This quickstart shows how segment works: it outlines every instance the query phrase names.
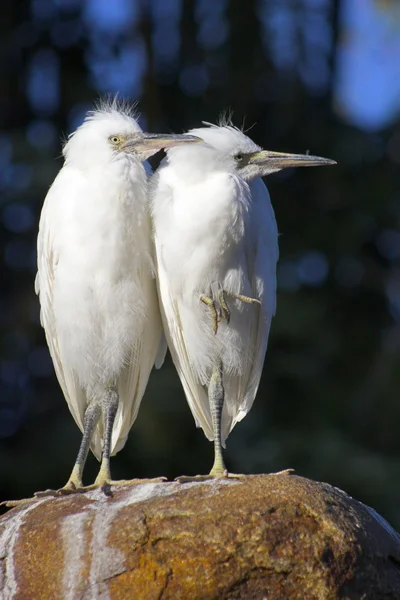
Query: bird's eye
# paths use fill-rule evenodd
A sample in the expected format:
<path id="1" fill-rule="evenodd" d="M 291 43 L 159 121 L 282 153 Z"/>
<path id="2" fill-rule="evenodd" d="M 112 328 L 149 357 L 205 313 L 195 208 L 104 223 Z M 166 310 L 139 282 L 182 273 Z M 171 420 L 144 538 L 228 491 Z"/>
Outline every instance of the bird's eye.
<path id="1" fill-rule="evenodd" d="M 122 140 L 121 136 L 114 135 L 109 137 L 109 140 L 111 144 L 115 145 L 119 144 Z"/>
<path id="2" fill-rule="evenodd" d="M 242 161 L 244 159 L 244 155 L 240 153 L 239 153 L 234 156 L 234 159 L 238 162 Z"/>

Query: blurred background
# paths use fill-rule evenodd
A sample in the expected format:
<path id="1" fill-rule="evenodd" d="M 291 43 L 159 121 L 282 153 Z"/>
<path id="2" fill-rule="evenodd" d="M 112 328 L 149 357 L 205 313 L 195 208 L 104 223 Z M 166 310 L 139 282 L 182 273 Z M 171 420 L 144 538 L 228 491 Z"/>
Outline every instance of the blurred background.
<path id="1" fill-rule="evenodd" d="M 119 93 L 122 98 L 140 101 L 142 127 L 154 132 L 180 132 L 205 120 L 215 122 L 223 110 L 231 107 L 235 124 L 249 129 L 254 141 L 268 149 L 321 155 L 338 160 L 338 167 L 290 170 L 271 177 L 268 183 L 281 235 L 278 280 L 278 312 L 273 324 L 261 386 L 253 409 L 229 436 L 226 457 L 230 471 L 247 473 L 270 472 L 292 467 L 301 475 L 334 484 L 381 512 L 396 528 L 400 526 L 400 3 L 396 0 L 3 0 L 1 9 L 0 132 L 0 499 L 23 497 L 43 488 L 63 486 L 70 473 L 81 438 L 55 378 L 39 319 L 39 304 L 32 288 L 36 269 L 36 238 L 39 215 L 45 194 L 62 164 L 60 139 L 76 128 L 99 95 Z M 153 372 L 140 413 L 126 446 L 113 460 L 114 478 L 205 473 L 211 468 L 213 448 L 195 426 L 170 359 L 159 372 Z M 98 464 L 91 455 L 85 474 L 90 483 Z"/>

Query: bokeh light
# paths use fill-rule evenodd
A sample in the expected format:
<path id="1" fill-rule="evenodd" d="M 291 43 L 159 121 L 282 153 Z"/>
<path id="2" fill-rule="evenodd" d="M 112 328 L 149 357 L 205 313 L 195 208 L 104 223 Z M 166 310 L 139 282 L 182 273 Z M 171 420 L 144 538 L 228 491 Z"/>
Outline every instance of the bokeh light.
<path id="1" fill-rule="evenodd" d="M 325 155 L 338 161 L 336 168 L 290 170 L 267 181 L 280 231 L 277 316 L 273 319 L 265 369 L 255 404 L 248 417 L 233 430 L 227 445 L 227 465 L 235 472 L 277 471 L 292 466 L 301 474 L 335 484 L 383 513 L 395 526 L 400 527 L 400 439 L 398 435 L 400 367 L 400 93 L 400 12 L 398 2 L 338 0 L 246 0 L 152 0 L 29 0 L 16 4 L 14 0 L 4 0 L 1 10 L 5 65 L 1 72 L 0 189 L 0 499 L 64 484 L 80 438 L 56 380 L 39 319 L 39 304 L 34 292 L 37 227 L 44 197 L 62 163 L 61 142 L 78 126 L 99 96 L 117 94 L 131 102 L 138 100 L 142 125 L 152 131 L 182 131 L 206 121 L 216 122 L 223 111 L 232 110 L 235 125 L 244 126 L 257 143 L 268 149 Z M 204 472 L 210 465 L 212 447 L 195 427 L 170 358 L 160 371 L 153 373 L 141 410 L 126 446 L 114 460 L 114 476 L 132 477 Z M 96 468 L 94 459 L 89 466 L 88 478 Z"/>

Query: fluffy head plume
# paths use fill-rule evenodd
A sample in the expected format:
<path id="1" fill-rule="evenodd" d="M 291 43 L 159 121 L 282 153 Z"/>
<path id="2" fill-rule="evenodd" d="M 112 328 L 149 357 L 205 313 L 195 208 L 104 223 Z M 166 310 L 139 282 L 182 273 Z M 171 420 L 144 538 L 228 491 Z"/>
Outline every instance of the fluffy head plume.
<path id="1" fill-rule="evenodd" d="M 142 132 L 137 120 L 139 115 L 136 109 L 137 104 L 131 104 L 115 96 L 98 100 L 93 110 L 87 112 L 83 122 L 74 132 L 69 135 L 67 140 L 63 147 L 63 154 L 66 160 L 70 160 L 74 157 L 83 163 L 95 152 L 98 160 L 101 160 L 101 148 L 104 149 L 104 159 L 109 158 L 109 150 L 105 143 L 110 135 L 127 135 Z"/>

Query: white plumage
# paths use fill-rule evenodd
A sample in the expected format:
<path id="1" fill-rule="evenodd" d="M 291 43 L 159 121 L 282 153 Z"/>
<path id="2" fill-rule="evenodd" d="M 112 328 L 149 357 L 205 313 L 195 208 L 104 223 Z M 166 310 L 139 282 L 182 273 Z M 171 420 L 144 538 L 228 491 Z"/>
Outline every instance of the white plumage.
<path id="1" fill-rule="evenodd" d="M 138 411 L 162 336 L 162 328 L 154 276 L 152 238 L 148 211 L 147 180 L 151 168 L 143 161 L 161 148 L 177 143 L 191 141 L 182 136 L 143 134 L 133 113 L 125 107 L 114 102 L 102 105 L 99 110 L 89 113 L 83 124 L 69 139 L 63 149 L 65 163 L 47 194 L 41 215 L 38 242 L 38 270 L 35 287 L 40 299 L 42 322 L 58 379 L 72 414 L 81 431 L 87 428 L 93 453 L 100 459 L 104 441 L 104 418 L 107 411 L 107 396 L 112 388 L 120 396 L 109 450 L 115 454 L 124 444 Z M 83 423 L 87 406 L 94 406 L 93 431 Z M 81 485 L 80 476 L 86 456 L 83 450 L 79 459 L 79 474 L 72 487 Z"/>
<path id="2" fill-rule="evenodd" d="M 207 392 L 207 388 L 216 357 L 221 356 L 224 367 L 225 400 L 222 421 L 222 442 L 226 439 L 235 424 L 249 412 L 256 394 L 266 350 L 269 331 L 276 304 L 276 265 L 278 258 L 278 236 L 276 223 L 267 188 L 260 178 L 248 183 L 237 172 L 233 152 L 255 152 L 260 149 L 241 132 L 231 127 L 194 129 L 191 133 L 203 138 L 207 143 L 188 148 L 183 152 L 178 148 L 168 150 L 168 157 L 155 175 L 156 187 L 152 204 L 156 243 L 159 290 L 169 346 L 197 425 L 202 427 L 207 437 L 212 441 L 214 437 Z M 211 331 L 209 309 L 198 299 L 216 285 L 220 285 L 228 293 L 227 297 L 231 312 L 230 322 L 221 321 L 216 335 Z M 262 305 L 244 303 L 238 300 L 229 301 L 229 294 L 241 294 L 259 299 Z"/>
<path id="3" fill-rule="evenodd" d="M 116 132 L 127 135 L 141 131 L 134 119 L 115 110 L 103 110 L 92 114 L 69 140 L 63 150 L 65 164 L 50 189 L 44 204 L 40 221 L 38 243 L 38 271 L 35 291 L 40 295 L 41 318 L 58 379 L 76 423 L 82 431 L 84 414 L 89 399 L 103 396 L 105 385 L 117 378 L 120 401 L 112 438 L 112 453 L 117 452 L 124 444 L 138 410 L 156 354 L 161 335 L 161 327 L 153 272 L 146 190 L 147 177 L 144 165 L 133 155 L 125 153 L 114 155 L 108 145 L 108 137 Z M 90 446 L 98 459 L 101 455 L 102 423 L 100 419 Z"/>
<path id="4" fill-rule="evenodd" d="M 228 124 L 192 129 L 190 133 L 203 139 L 205 143 L 171 149 L 152 179 L 152 205 L 157 263 L 158 288 L 165 331 L 171 353 L 197 426 L 202 427 L 206 436 L 218 443 L 218 414 L 210 387 L 212 377 L 217 380 L 216 365 L 223 362 L 218 403 L 223 400 L 221 442 L 223 443 L 236 423 L 245 417 L 252 406 L 261 376 L 271 323 L 276 309 L 276 268 L 279 254 L 277 225 L 267 189 L 260 177 L 285 167 L 330 163 L 326 159 L 261 151 L 244 133 Z M 199 300 L 206 295 L 220 312 L 217 332 L 213 331 L 209 306 Z M 220 290 L 224 290 L 230 313 L 229 323 L 224 317 L 219 298 Z M 226 473 L 223 462 L 216 458 L 212 474 Z M 238 294 L 260 301 L 252 304 L 236 298 Z"/>

